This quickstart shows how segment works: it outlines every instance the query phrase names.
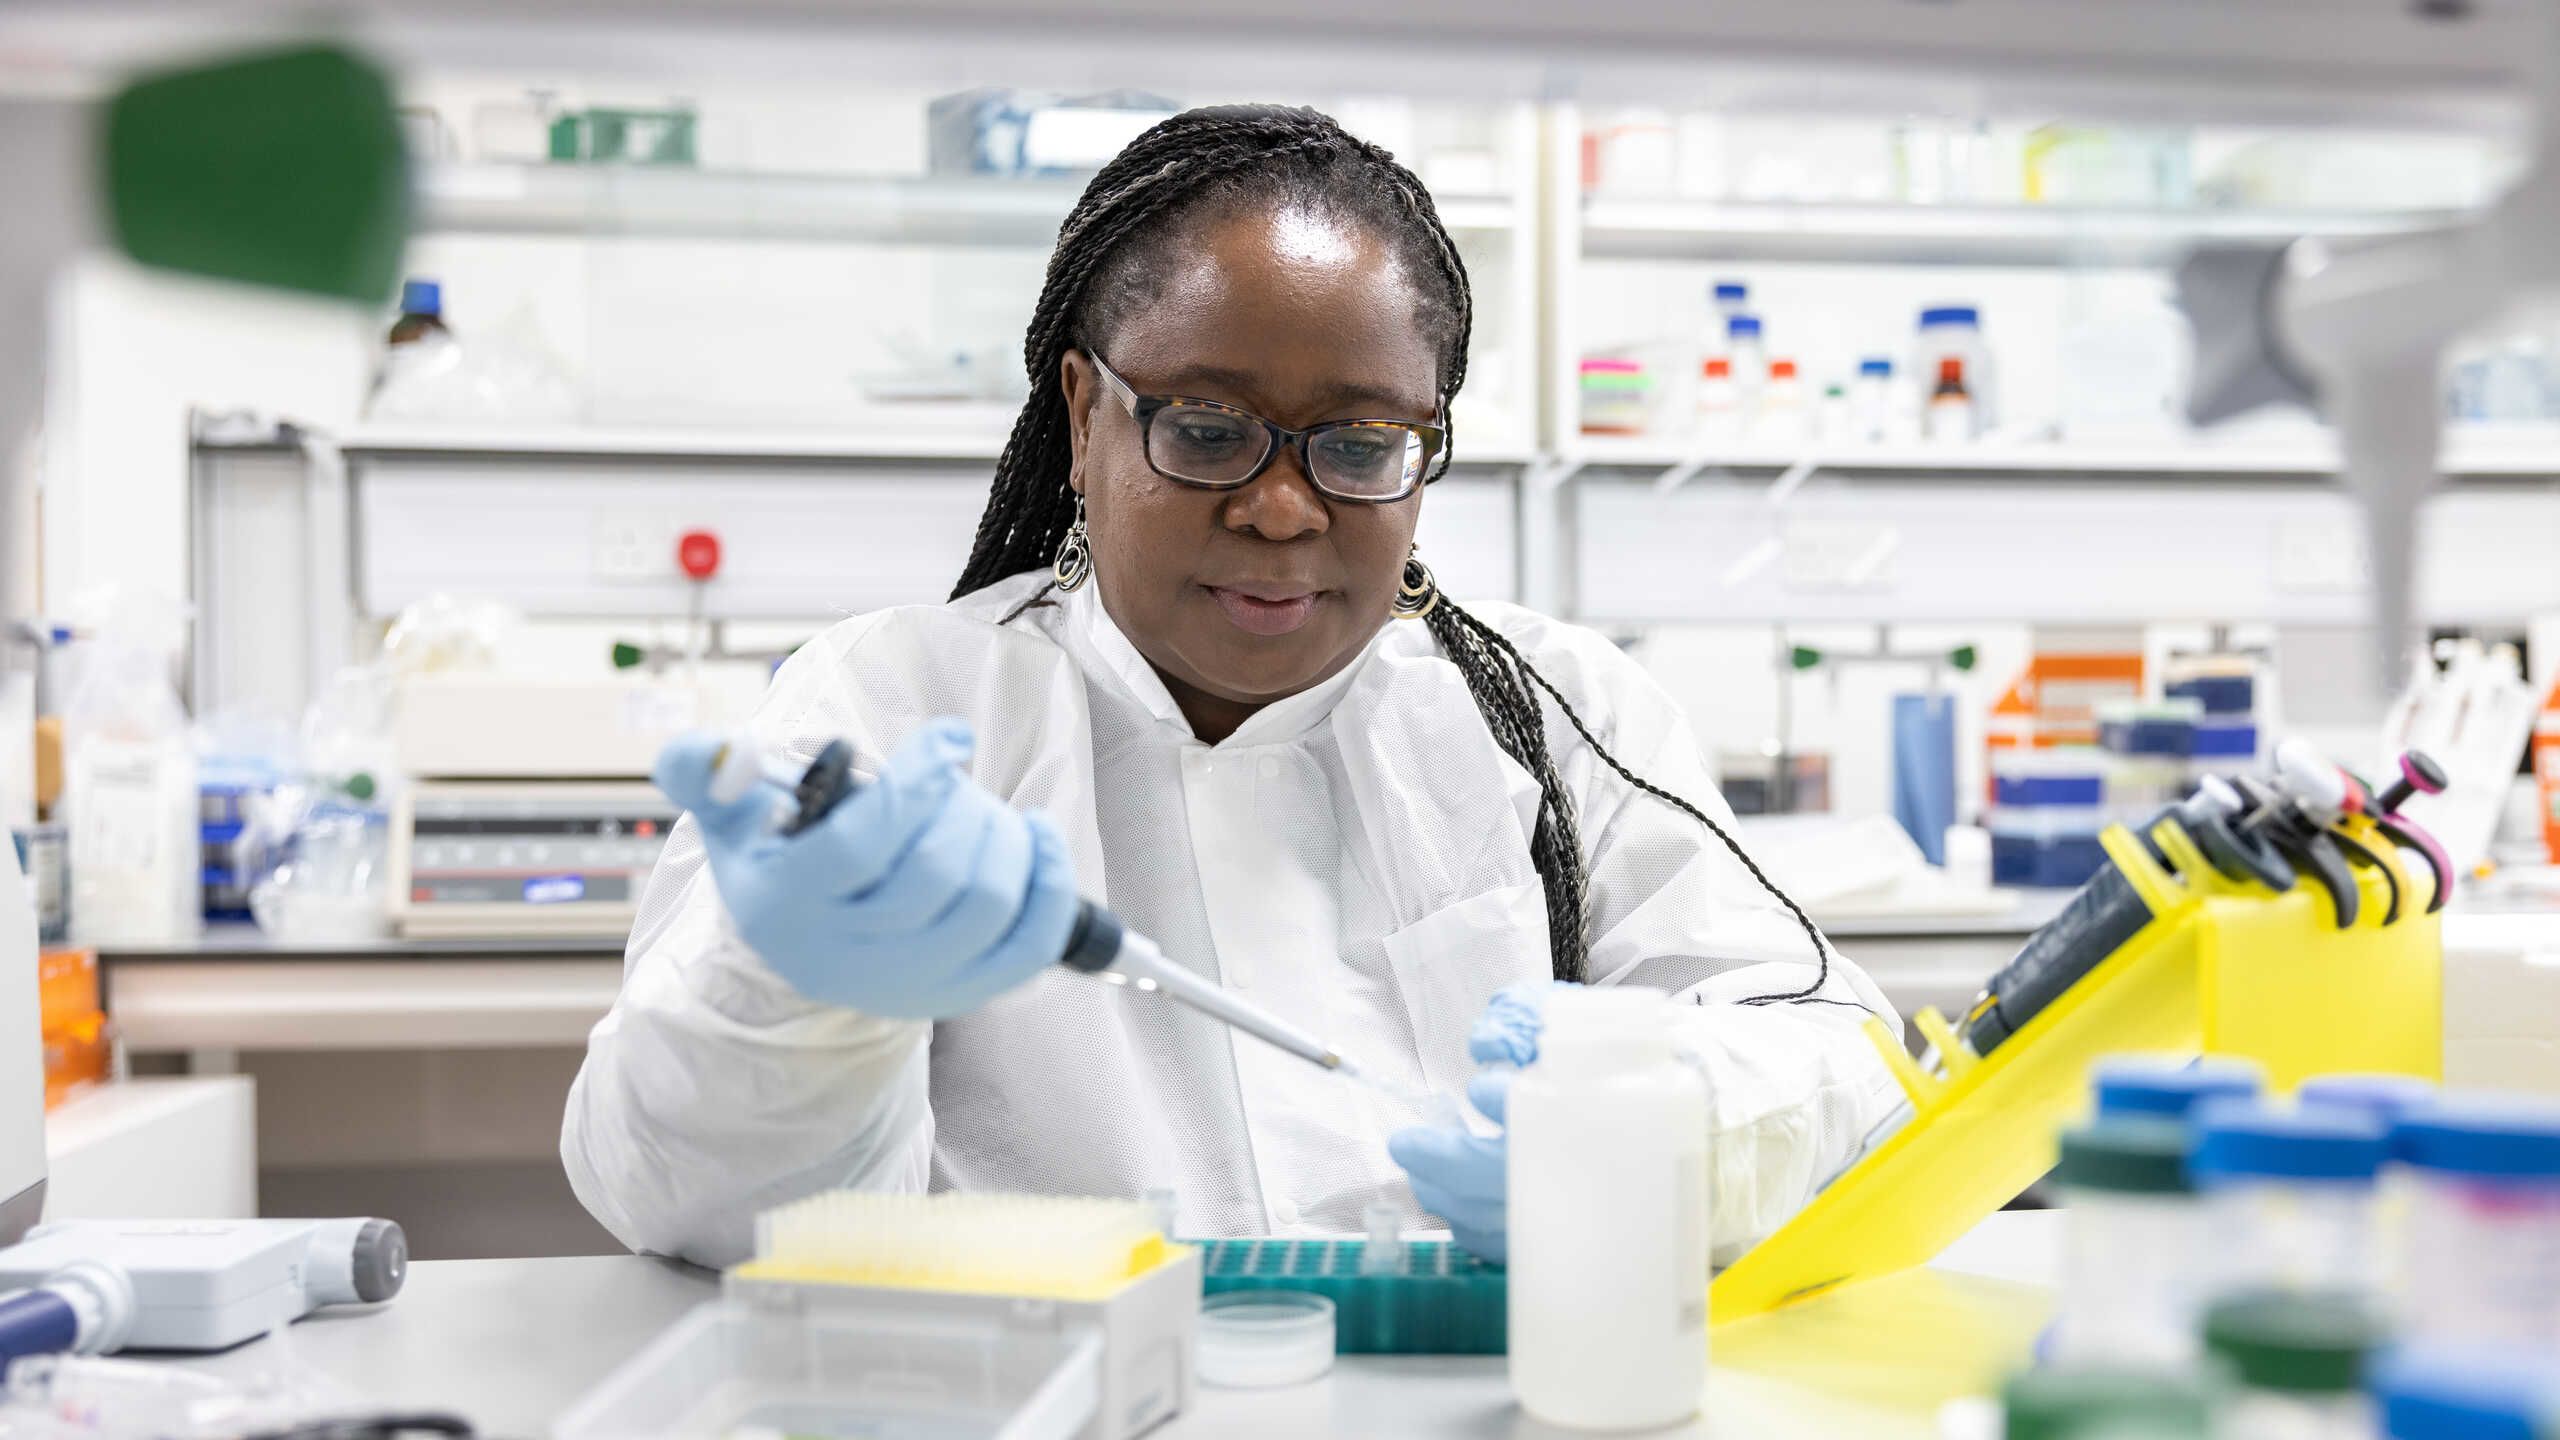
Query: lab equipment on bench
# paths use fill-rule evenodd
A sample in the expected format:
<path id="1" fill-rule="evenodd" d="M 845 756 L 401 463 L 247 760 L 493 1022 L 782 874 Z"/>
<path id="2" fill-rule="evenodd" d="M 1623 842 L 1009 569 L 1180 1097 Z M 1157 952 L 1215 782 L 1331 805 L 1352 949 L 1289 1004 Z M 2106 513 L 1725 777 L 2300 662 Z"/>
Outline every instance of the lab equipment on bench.
<path id="1" fill-rule="evenodd" d="M 1291 1291 L 1268 1291 L 1211 1295 L 1204 1301 L 1200 1322 L 1197 1363 L 1201 1383 L 1231 1388 L 1268 1388 L 1307 1383 L 1330 1371 L 1337 1350 L 1335 1305 L 1322 1295 Z"/>
<path id="2" fill-rule="evenodd" d="M 2204 1285 L 2207 1217 L 2186 1171 L 2187 1133 L 2174 1121 L 2152 1116 L 2104 1116 L 2061 1135 L 2054 1182 L 2065 1195 L 2064 1238 L 2049 1358 L 2060 1364 L 2090 1363 L 2173 1369 L 2191 1362 L 2196 1352 L 2194 1322 Z"/>
<path id="3" fill-rule="evenodd" d="M 1509 1342 L 1511 1384 L 1525 1411 L 1546 1423 L 1579 1428 L 1631 1429 L 1674 1424 L 1695 1413 L 1707 1378 L 1706 1296 L 1709 1265 L 1708 1099 L 1704 1077 L 1675 1053 L 1664 993 L 1635 986 L 1559 987 L 1545 997 L 1537 1060 L 1511 1081 L 1502 1119 L 1508 1132 Z"/>
<path id="4" fill-rule="evenodd" d="M 2532 1346 L 2560 1361 L 2560 1106 L 2513 1097 L 2451 1097 L 2403 1116 L 2392 1129 L 2393 1155 L 2405 1183 L 2396 1253 L 2402 1258 L 2403 1324 L 2413 1338 Z"/>
<path id="5" fill-rule="evenodd" d="M 2387 1440 L 2544 1440 L 2560 1431 L 2560 1375 L 2546 1354 L 2530 1350 L 2420 1341 L 2402 1344 L 2376 1360 L 2369 1379 L 2378 1433 Z"/>
<path id="6" fill-rule="evenodd" d="M 2236 1296 L 2214 1303 L 2204 1318 L 2206 1349 L 2230 1380 L 2218 1401 L 2214 1434 L 2222 1440 L 2369 1440 L 2373 1433 L 2365 1386 L 2367 1368 L 2389 1345 L 2386 1323 L 2366 1296 L 2275 1292 Z"/>
<path id="7" fill-rule="evenodd" d="M 120 1349 L 220 1350 L 253 1339 L 325 1306 L 384 1302 L 399 1294 L 409 1261 L 404 1233 L 394 1221 L 362 1217 L 336 1220 L 138 1220 L 72 1221 L 43 1225 L 0 1253 L 0 1288 L 25 1289 L 42 1299 L 0 1298 L 0 1350 L 11 1356 L 62 1350 L 95 1354 Z"/>
<path id="8" fill-rule="evenodd" d="M 1139 1201 L 978 1193 L 891 1194 L 830 1191 L 759 1216 L 755 1256 L 725 1273 L 721 1292 L 604 1379 L 553 1426 L 553 1440 L 604 1440 L 638 1434 L 708 1440 L 758 1426 L 793 1434 L 928 1435 L 1013 1440 L 1123 1440 L 1190 1407 L 1201 1296 L 1199 1252 L 1167 1241 Z"/>
<path id="9" fill-rule="evenodd" d="M 2436 646 L 2443 668 L 2423 655 L 2412 662 L 2411 679 L 2385 721 L 2379 774 L 2393 773 L 2392 756 L 2409 749 L 2420 749 L 2442 762 L 2446 784 L 2408 798 L 2401 808 L 2410 820 L 2437 837 L 2461 874 L 2488 859 L 2514 779 L 2516 757 L 2530 745 L 2536 722 L 2533 692 L 2523 676 L 2519 654 L 2512 645 L 2484 646 L 2478 639 L 2464 638 Z"/>
<path id="10" fill-rule="evenodd" d="M 2341 1108 L 2280 1108 L 2261 1102 L 2236 1101 L 2206 1104 L 2195 1113 L 2188 1163 L 2191 1178 L 2203 1197 L 2222 1257 L 2218 1288 L 2337 1292 L 2376 1301 L 2385 1279 L 2380 1257 L 2378 1178 L 2388 1154 L 2390 1127 L 2368 1114 Z"/>
<path id="11" fill-rule="evenodd" d="M 1992 354 L 1982 332 L 1979 306 L 1960 304 L 1926 306 L 1919 313 L 1910 373 L 1924 386 L 1918 428 L 1931 440 L 1971 441 L 1998 427 L 1999 419 Z M 1939 399 L 1949 381 L 1948 361 L 1955 362 L 1953 376 L 1964 405 L 1960 419 L 1939 419 Z"/>
<path id="12" fill-rule="evenodd" d="M 1397 1239 L 1399 1269 L 1375 1269 L 1379 1241 L 1241 1237 L 1192 1241 L 1202 1254 L 1202 1289 L 1211 1296 L 1279 1291 L 1320 1295 L 1334 1304 L 1334 1343 L 1341 1354 L 1503 1354 L 1507 1347 L 1507 1272 L 1449 1241 Z"/>
<path id="13" fill-rule="evenodd" d="M 407 676 L 393 694 L 392 733 L 402 767 L 413 779 L 393 797 L 388 858 L 392 919 L 401 934 L 413 938 L 622 935 L 633 923 L 639 890 L 659 857 L 678 812 L 645 778 L 662 743 L 698 723 L 710 702 L 691 685 L 636 675 L 593 681 L 528 680 L 487 673 Z"/>
<path id="14" fill-rule="evenodd" d="M 2090 1069 L 2102 1055 L 2129 1050 L 2225 1053 L 2257 1060 L 2279 1090 L 2326 1071 L 2384 1071 L 2437 1079 L 2443 1071 L 2443 945 L 2439 915 L 2420 904 L 2386 905 L 2393 887 L 2414 900 L 2427 881 L 2408 872 L 2401 850 L 2375 835 L 2372 864 L 2349 872 L 2361 902 L 2350 924 L 2306 887 L 2265 883 L 2263 837 L 2216 805 L 2181 807 L 2154 820 L 2142 835 L 2114 826 L 2102 837 L 2110 866 L 2001 973 L 1959 1025 L 1928 1009 L 1912 1018 L 1935 1052 L 1927 1069 L 1878 1023 L 1868 1033 L 1904 1088 L 1912 1112 L 1778 1230 L 1716 1277 L 1709 1296 L 1718 1323 L 1765 1311 L 1849 1281 L 1922 1263 L 2053 1167 L 2056 1129 L 2083 1106 Z"/>
<path id="15" fill-rule="evenodd" d="M 2132 1055 L 2105 1059 L 2094 1068 L 2092 1088 L 2099 1117 L 2138 1116 L 2181 1121 L 2208 1102 L 2253 1099 L 2264 1089 L 2264 1069 L 2253 1062 L 2229 1056 L 2180 1057 Z"/>
<path id="16" fill-rule="evenodd" d="M 1322 1068 L 1348 1071 L 1344 1058 L 1329 1045 L 1164 956 L 1149 939 L 1124 927 L 1115 914 L 1088 900 L 1081 900 L 1058 963 L 1106 982 L 1162 994 Z M 728 743 L 714 754 L 710 797 L 723 805 L 735 802 L 761 783 L 788 797 L 791 813 L 776 820 L 783 833 L 796 834 L 823 819 L 863 784 L 849 743 L 833 740 L 798 773 L 769 761 L 742 738 Z"/>

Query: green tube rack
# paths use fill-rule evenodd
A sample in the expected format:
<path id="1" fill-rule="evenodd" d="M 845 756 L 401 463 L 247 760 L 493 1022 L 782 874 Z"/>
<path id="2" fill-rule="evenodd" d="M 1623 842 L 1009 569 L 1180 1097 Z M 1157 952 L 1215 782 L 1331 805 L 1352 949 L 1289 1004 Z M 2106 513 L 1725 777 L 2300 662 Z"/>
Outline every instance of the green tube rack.
<path id="1" fill-rule="evenodd" d="M 1410 1260 L 1403 1274 L 1363 1275 L 1364 1241 L 1260 1238 L 1191 1241 L 1202 1250 L 1204 1295 L 1277 1290 L 1319 1294 L 1336 1306 L 1337 1354 L 1507 1354 L 1507 1281 L 1505 1272 L 1446 1241 L 1406 1241 Z"/>

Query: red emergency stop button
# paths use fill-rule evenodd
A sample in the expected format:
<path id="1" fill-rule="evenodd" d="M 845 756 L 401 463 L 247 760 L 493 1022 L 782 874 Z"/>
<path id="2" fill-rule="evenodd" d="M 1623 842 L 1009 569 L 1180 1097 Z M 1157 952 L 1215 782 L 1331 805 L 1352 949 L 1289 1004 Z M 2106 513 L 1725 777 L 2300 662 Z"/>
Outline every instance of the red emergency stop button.
<path id="1" fill-rule="evenodd" d="M 680 568 L 692 580 L 705 581 L 713 577 L 719 569 L 721 558 L 721 544 L 717 535 L 710 531 L 697 529 L 684 532 L 678 539 L 677 556 Z"/>

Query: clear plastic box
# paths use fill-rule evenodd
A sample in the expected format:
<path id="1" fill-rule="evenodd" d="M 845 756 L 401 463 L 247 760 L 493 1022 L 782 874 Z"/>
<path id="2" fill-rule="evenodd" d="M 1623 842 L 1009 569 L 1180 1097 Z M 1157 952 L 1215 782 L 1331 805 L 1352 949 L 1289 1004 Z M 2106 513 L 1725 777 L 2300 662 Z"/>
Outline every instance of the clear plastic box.
<path id="1" fill-rule="evenodd" d="M 1069 1440 L 1092 1418 L 1099 1400 L 1100 1333 L 1093 1329 L 1033 1330 L 881 1310 L 766 1305 L 727 1299 L 704 1304 L 618 1368 L 553 1425 L 552 1440 L 623 1440 L 643 1436 L 704 1440 L 735 1435 L 858 1436 L 865 1440 Z"/>

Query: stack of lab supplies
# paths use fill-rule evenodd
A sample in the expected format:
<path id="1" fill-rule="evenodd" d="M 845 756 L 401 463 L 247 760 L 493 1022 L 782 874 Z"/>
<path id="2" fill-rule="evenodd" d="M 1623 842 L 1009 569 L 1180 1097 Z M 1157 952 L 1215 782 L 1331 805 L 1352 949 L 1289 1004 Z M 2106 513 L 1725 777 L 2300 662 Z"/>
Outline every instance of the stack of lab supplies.
<path id="1" fill-rule="evenodd" d="M 2425 1440 L 2553 1435 L 2560 1424 L 2560 1108 L 2511 1096 L 2443 1094 L 2406 1076 L 2330 1076 L 2306 1082 L 2287 1103 L 2262 1097 L 2245 1065 L 2128 1057 L 2098 1067 L 2094 1117 L 2062 1135 L 2057 1179 L 2069 1200 L 2057 1311 L 2038 1366 L 2005 1391 L 2011 1435 L 2213 1435 L 2219 1440 Z M 2103 1427 L 2141 1419 L 2139 1432 Z"/>
<path id="2" fill-rule="evenodd" d="M 759 1216 L 755 1258 L 727 1272 L 721 1299 L 703 1305 L 607 1377 L 554 1426 L 555 1440 L 630 1436 L 715 1437 L 756 1429 L 792 1434 L 900 1434 L 1105 1440 L 1141 1434 L 1189 1406 L 1202 1283 L 1198 1250 L 1166 1241 L 1149 1209 L 1139 1201 L 973 1194 L 894 1195 L 836 1191 Z"/>
<path id="3" fill-rule="evenodd" d="M 2201 708 L 2192 734 L 2190 779 L 2199 780 L 2208 775 L 2228 777 L 2251 770 L 2259 762 L 2265 726 L 2268 679 L 2248 656 L 2221 655 L 2188 657 L 2171 661 L 2164 678 L 2163 693 L 2168 699 L 2192 701 Z"/>
<path id="4" fill-rule="evenodd" d="M 2108 823 L 2106 757 L 2092 749 L 2076 747 L 2047 749 L 2015 748 L 1992 752 L 1993 805 L 1987 815 L 1994 885 L 2074 889 L 2088 882 L 2106 863 L 2099 837 Z"/>

